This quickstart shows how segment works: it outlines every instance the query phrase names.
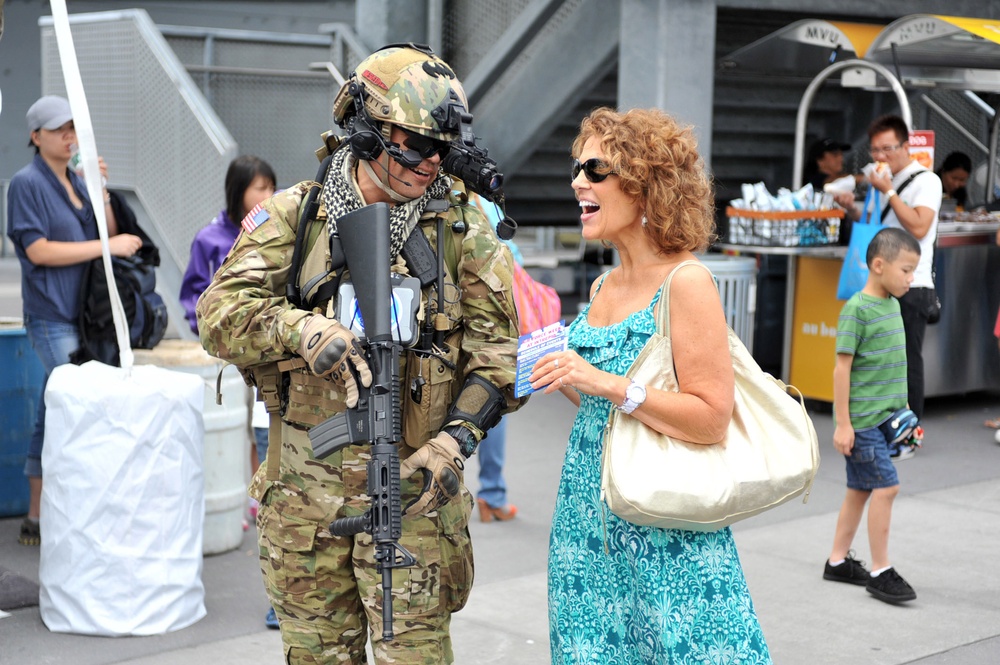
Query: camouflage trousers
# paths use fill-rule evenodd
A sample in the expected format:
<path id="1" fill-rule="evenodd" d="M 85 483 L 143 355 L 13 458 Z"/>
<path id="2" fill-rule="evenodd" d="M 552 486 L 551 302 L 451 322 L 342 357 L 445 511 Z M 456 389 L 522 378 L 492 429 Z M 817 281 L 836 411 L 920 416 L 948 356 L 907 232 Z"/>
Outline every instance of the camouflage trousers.
<path id="1" fill-rule="evenodd" d="M 454 662 L 449 633 L 450 615 L 464 606 L 473 582 L 473 560 L 468 524 L 473 498 L 463 485 L 461 496 L 436 513 L 404 520 L 400 543 L 417 559 L 417 566 L 392 571 L 393 641 L 382 640 L 382 576 L 376 569 L 372 539 L 364 533 L 351 537 L 333 537 L 328 526 L 335 518 L 362 514 L 368 505 L 365 497 L 367 446 L 350 446 L 321 461 L 312 459 L 306 434 L 284 425 L 280 479 L 272 484 L 264 480 L 266 465 L 262 464 L 250 490 L 261 502 L 257 520 L 261 565 L 267 593 L 279 619 L 286 662 L 290 665 L 316 665 L 332 663 L 367 663 L 365 647 L 369 635 L 377 664 L 432 665 Z M 402 480 L 404 506 L 420 492 L 417 481 Z"/>

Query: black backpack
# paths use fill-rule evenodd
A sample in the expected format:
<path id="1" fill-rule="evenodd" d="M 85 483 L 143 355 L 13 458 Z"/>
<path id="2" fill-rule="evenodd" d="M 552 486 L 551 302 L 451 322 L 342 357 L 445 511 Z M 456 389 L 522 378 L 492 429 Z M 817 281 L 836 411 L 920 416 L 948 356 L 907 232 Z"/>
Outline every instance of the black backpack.
<path id="1" fill-rule="evenodd" d="M 161 297 L 155 292 L 156 280 L 155 269 L 160 262 L 158 249 L 138 224 L 134 213 L 121 196 L 115 192 L 109 192 L 120 232 L 132 233 L 142 238 L 143 246 L 136 254 L 129 258 L 112 257 L 112 270 L 128 323 L 131 348 L 150 349 L 162 340 L 166 330 L 168 320 L 166 307 Z M 79 320 L 80 348 L 72 357 L 72 361 L 78 364 L 94 359 L 110 365 L 121 365 L 108 289 L 102 258 L 89 262 L 81 283 L 81 308 Z"/>

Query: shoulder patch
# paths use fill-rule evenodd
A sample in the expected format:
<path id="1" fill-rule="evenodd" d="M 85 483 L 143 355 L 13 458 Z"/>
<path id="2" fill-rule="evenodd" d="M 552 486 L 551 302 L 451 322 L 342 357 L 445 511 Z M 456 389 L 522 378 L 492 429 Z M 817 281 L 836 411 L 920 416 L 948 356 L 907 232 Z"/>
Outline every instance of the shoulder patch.
<path id="1" fill-rule="evenodd" d="M 249 234 L 251 233 L 270 218 L 270 214 L 263 207 L 262 203 L 258 203 L 245 217 L 241 223 L 245 233 Z"/>

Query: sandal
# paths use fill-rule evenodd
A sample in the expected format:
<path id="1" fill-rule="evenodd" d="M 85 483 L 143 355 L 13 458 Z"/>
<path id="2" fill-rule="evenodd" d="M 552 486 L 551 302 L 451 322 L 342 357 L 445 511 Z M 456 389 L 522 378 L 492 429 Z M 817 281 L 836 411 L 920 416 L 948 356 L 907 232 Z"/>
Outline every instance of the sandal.
<path id="1" fill-rule="evenodd" d="M 29 546 L 40 546 L 41 539 L 40 534 L 40 525 L 38 521 L 30 519 L 26 517 L 22 522 L 20 529 L 20 534 L 18 540 L 18 544 Z"/>
<path id="2" fill-rule="evenodd" d="M 988 428 L 1000 430 L 1000 417 L 992 419 L 984 421 L 984 426 Z"/>

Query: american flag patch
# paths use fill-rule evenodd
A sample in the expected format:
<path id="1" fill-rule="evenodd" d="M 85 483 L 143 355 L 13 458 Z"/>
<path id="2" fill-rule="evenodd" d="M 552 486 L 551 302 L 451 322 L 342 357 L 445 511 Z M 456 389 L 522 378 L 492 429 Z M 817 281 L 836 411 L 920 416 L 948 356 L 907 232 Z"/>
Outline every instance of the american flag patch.
<path id="1" fill-rule="evenodd" d="M 259 202 L 245 217 L 242 221 L 241 225 L 245 233 L 249 234 L 269 219 L 269 214 Z"/>

